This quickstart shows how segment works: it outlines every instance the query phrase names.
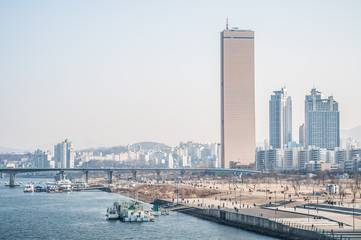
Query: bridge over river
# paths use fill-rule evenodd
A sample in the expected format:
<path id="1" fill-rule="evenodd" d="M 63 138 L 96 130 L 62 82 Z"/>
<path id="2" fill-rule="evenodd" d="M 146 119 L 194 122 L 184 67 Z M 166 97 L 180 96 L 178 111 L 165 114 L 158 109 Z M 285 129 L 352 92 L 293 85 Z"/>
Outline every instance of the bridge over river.
<path id="1" fill-rule="evenodd" d="M 133 180 L 136 180 L 137 174 L 138 172 L 147 173 L 157 173 L 157 183 L 161 179 L 160 176 L 161 172 L 174 172 L 183 175 L 186 173 L 232 173 L 236 175 L 247 174 L 255 174 L 263 172 L 250 169 L 232 169 L 210 168 L 0 168 L 0 173 L 6 173 L 10 175 L 10 179 L 9 184 L 10 187 L 15 187 L 15 175 L 20 173 L 41 172 L 58 172 L 62 180 L 64 176 L 64 172 L 83 172 L 86 184 L 88 181 L 88 176 L 89 172 L 106 172 L 108 175 L 108 183 L 112 183 L 112 177 L 113 173 L 133 173 Z"/>

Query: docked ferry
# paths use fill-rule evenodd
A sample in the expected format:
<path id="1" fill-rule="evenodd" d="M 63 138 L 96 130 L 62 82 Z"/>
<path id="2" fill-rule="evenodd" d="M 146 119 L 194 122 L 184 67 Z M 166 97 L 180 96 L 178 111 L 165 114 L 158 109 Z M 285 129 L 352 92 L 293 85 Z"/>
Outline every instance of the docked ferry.
<path id="1" fill-rule="evenodd" d="M 113 206 L 107 209 L 107 215 L 106 213 L 107 220 L 115 220 L 119 219 L 119 214 L 117 210 L 117 207 L 115 206 Z"/>
<path id="2" fill-rule="evenodd" d="M 126 222 L 147 222 L 154 221 L 154 216 L 151 215 L 149 211 L 144 210 L 144 207 L 142 203 L 135 201 L 130 202 L 116 201 L 118 202 L 114 202 L 113 207 L 107 209 L 107 216 L 108 220 L 112 215 L 114 218 L 118 217 L 121 221 Z M 111 215 L 109 214 L 115 209 L 116 209 L 117 216 L 116 217 L 115 213 Z"/>

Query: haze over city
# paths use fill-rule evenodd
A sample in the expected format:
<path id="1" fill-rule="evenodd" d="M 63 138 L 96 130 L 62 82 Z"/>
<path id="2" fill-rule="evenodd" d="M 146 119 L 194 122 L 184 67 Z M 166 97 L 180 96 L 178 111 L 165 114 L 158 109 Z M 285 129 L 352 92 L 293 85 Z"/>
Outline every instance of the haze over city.
<path id="1" fill-rule="evenodd" d="M 143 141 L 157 141 L 172 145 L 188 140 L 207 142 L 220 142 L 220 33 L 225 27 L 227 17 L 230 25 L 255 30 L 256 102 L 256 141 L 262 141 L 268 137 L 268 102 L 271 94 L 285 85 L 293 101 L 293 139 L 298 140 L 298 126 L 304 122 L 304 98 L 314 86 L 327 96 L 333 95 L 340 105 L 341 129 L 349 129 L 361 125 L 361 108 L 357 107 L 361 75 L 358 65 L 361 61 L 361 21 L 359 1 L 304 1 L 300 2 L 280 1 L 184 1 L 176 3 L 167 1 L 105 2 L 96 1 L 54 2 L 41 1 L 16 3 L 8 1 L 0 4 L 0 30 L 3 36 L 0 41 L 0 113 L 0 146 L 24 149 L 55 143 L 67 138 L 84 147 L 122 145 Z"/>

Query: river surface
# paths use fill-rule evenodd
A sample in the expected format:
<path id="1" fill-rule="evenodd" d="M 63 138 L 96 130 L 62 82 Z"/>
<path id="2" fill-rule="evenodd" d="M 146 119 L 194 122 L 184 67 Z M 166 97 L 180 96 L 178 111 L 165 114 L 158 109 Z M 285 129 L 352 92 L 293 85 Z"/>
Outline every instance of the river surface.
<path id="1" fill-rule="evenodd" d="M 24 193 L 22 186 L 14 188 L 5 187 L 4 183 L 9 181 L 9 178 L 0 179 L 0 239 L 111 239 L 155 239 L 159 240 L 168 239 L 245 239 L 249 240 L 268 239 L 275 239 L 219 224 L 176 212 L 171 212 L 169 216 L 157 216 L 154 222 L 142 223 L 125 223 L 118 221 L 107 221 L 105 216 L 107 207 L 111 206 L 116 199 L 127 199 L 123 196 L 118 194 L 98 191 L 61 193 Z M 42 183 L 34 185 L 41 185 L 53 180 L 49 179 L 16 178 L 16 181 L 25 184 L 29 182 Z"/>

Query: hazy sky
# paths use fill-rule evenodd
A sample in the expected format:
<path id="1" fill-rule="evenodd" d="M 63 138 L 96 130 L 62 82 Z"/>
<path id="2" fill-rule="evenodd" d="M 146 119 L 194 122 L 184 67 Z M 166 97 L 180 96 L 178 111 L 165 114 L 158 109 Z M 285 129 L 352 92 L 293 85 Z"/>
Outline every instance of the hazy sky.
<path id="1" fill-rule="evenodd" d="M 225 28 L 225 18 L 229 18 L 230 25 L 255 30 L 256 58 L 256 136 L 258 142 L 268 137 L 268 101 L 272 92 L 286 85 L 293 101 L 293 125 L 294 139 L 298 141 L 298 127 L 304 120 L 304 97 L 314 85 L 327 96 L 333 94 L 339 105 L 341 113 L 341 129 L 348 129 L 361 124 L 360 92 L 361 88 L 361 1 L 313 1 L 254 1 L 194 1 L 90 1 L 9 1 L 2 0 L 0 7 L 0 146 L 26 149 L 56 143 L 68 138 L 74 142 L 75 148 L 93 145 L 113 146 L 143 141 L 157 141 L 172 145 L 185 140 L 208 142 L 220 142 L 220 32 Z"/>

